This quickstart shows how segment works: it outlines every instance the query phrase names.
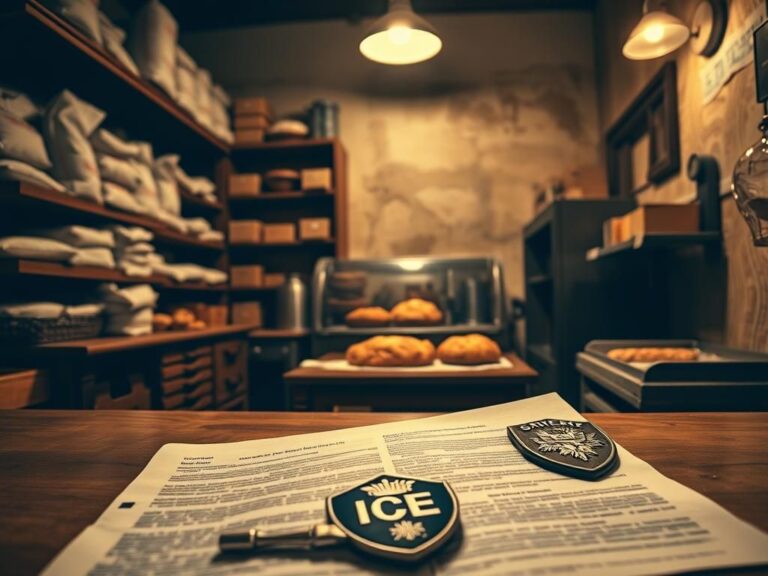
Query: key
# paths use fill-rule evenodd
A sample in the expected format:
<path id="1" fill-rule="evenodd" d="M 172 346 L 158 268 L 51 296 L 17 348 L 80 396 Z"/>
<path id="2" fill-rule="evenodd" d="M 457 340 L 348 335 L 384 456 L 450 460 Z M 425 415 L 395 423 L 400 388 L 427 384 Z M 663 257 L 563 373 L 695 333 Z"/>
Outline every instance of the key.
<path id="1" fill-rule="evenodd" d="M 409 562 L 417 562 L 439 549 L 456 534 L 460 526 L 458 500 L 449 483 L 387 474 L 383 474 L 365 482 L 330 496 L 326 500 L 327 523 L 296 531 L 268 531 L 256 527 L 246 531 L 220 534 L 219 547 L 222 552 L 244 551 L 311 550 L 346 544 L 376 556 Z"/>

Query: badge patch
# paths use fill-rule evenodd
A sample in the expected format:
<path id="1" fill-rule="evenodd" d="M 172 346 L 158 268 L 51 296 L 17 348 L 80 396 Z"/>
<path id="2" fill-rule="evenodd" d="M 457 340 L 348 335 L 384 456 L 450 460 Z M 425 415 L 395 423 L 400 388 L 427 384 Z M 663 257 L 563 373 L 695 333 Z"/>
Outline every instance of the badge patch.
<path id="1" fill-rule="evenodd" d="M 525 458 L 542 467 L 561 474 L 583 479 L 596 480 L 613 471 L 620 464 L 615 444 L 600 428 L 588 421 L 575 421 L 555 419 L 543 419 L 518 425 L 507 427 L 508 436 Z"/>
<path id="2" fill-rule="evenodd" d="M 385 474 L 327 498 L 327 511 L 330 520 L 343 531 L 356 546 L 368 552 L 391 558 L 406 560 L 418 560 L 429 554 L 451 537 L 459 525 L 459 508 L 457 498 L 447 483 L 412 478 L 396 475 Z"/>

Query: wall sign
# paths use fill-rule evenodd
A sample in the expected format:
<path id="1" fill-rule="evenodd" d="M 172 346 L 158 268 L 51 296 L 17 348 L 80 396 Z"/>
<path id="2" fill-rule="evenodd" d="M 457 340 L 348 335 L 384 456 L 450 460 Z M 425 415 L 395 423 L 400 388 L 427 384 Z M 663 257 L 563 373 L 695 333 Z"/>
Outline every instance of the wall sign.
<path id="1" fill-rule="evenodd" d="M 753 33 L 766 19 L 766 7 L 765 2 L 759 2 L 755 8 L 738 28 L 728 36 L 717 53 L 710 59 L 705 61 L 699 73 L 702 85 L 703 103 L 707 104 L 715 98 L 722 88 L 733 76 L 737 72 L 749 64 L 753 58 Z"/>

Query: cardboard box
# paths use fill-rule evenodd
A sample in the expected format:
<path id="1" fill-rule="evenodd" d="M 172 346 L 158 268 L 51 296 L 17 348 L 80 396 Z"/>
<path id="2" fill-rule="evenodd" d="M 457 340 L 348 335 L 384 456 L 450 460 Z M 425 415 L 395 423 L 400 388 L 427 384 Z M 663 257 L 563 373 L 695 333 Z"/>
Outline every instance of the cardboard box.
<path id="1" fill-rule="evenodd" d="M 192 309 L 198 319 L 203 321 L 210 327 L 227 325 L 227 321 L 228 311 L 226 305 L 212 305 L 198 304 Z"/>
<path id="2" fill-rule="evenodd" d="M 254 244 L 262 242 L 262 233 L 263 223 L 258 220 L 232 220 L 229 225 L 229 241 L 233 244 Z"/>
<path id="3" fill-rule="evenodd" d="M 700 231 L 699 218 L 699 204 L 649 204 L 638 207 L 628 214 L 629 222 L 629 237 L 635 237 L 650 234 L 681 234 L 696 233 Z"/>
<path id="4" fill-rule="evenodd" d="M 286 275 L 282 273 L 266 273 L 264 276 L 264 287 L 269 288 L 274 288 L 280 286 L 285 283 L 286 279 Z"/>
<path id="5" fill-rule="evenodd" d="M 236 130 L 234 134 L 235 140 L 235 145 L 244 145 L 259 144 L 264 141 L 265 131 L 262 129 L 244 129 L 240 130 Z"/>
<path id="6" fill-rule="evenodd" d="M 235 99 L 234 106 L 235 116 L 249 115 L 262 115 L 271 118 L 273 115 L 271 106 L 266 98 L 262 97 L 247 97 L 245 98 L 239 98 Z"/>
<path id="7" fill-rule="evenodd" d="M 263 266 L 253 265 L 249 265 L 245 266 L 232 266 L 230 270 L 231 284 L 232 287 L 240 287 L 259 288 L 263 286 L 263 282 L 264 270 Z"/>
<path id="8" fill-rule="evenodd" d="M 252 115 L 237 115 L 234 119 L 234 127 L 236 131 L 244 129 L 257 129 L 266 130 L 271 124 L 269 117 L 261 114 L 254 114 Z"/>
<path id="9" fill-rule="evenodd" d="M 246 174 L 232 174 L 229 178 L 229 197 L 247 197 L 256 196 L 261 193 L 262 180 L 260 174 L 256 173 L 250 173 Z"/>
<path id="10" fill-rule="evenodd" d="M 259 327 L 263 326 L 263 313 L 261 303 L 257 301 L 247 302 L 235 302 L 232 306 L 232 322 L 235 324 L 252 324 Z"/>
<path id="11" fill-rule="evenodd" d="M 331 239 L 331 222 L 329 218 L 303 218 L 299 220 L 299 238 L 302 240 L 312 240 Z"/>
<path id="12" fill-rule="evenodd" d="M 332 179 L 332 170 L 329 168 L 309 168 L 301 170 L 301 186 L 302 190 L 331 190 L 333 186 Z"/>
<path id="13" fill-rule="evenodd" d="M 292 223 L 282 223 L 278 224 L 264 224 L 262 234 L 263 242 L 267 244 L 278 243 L 291 243 L 296 241 L 296 226 Z"/>

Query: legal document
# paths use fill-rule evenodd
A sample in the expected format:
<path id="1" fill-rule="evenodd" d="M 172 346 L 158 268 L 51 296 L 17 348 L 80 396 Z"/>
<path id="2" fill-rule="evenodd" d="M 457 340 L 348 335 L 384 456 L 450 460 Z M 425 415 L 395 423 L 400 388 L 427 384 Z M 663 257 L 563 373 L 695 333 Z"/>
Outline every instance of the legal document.
<path id="1" fill-rule="evenodd" d="M 632 575 L 666 573 L 768 563 L 768 535 L 743 522 L 707 498 L 667 478 L 619 446 L 620 467 L 608 477 L 595 482 L 566 477 L 540 468 L 524 459 L 507 437 L 506 426 L 547 418 L 578 420 L 584 419 L 555 393 L 501 405 L 417 420 L 288 437 L 223 444 L 167 444 L 160 449 L 137 478 L 114 501 L 100 517 L 55 558 L 43 573 L 50 575 L 204 574 L 209 575 L 251 574 L 312 575 L 384 573 L 479 575 L 504 574 Z M 254 528 L 294 530 L 325 522 L 325 497 L 383 473 L 449 482 L 458 496 L 463 534 L 422 565 L 406 568 L 370 558 L 345 546 L 319 551 L 237 556 L 219 554 L 217 545 L 219 533 Z"/>

